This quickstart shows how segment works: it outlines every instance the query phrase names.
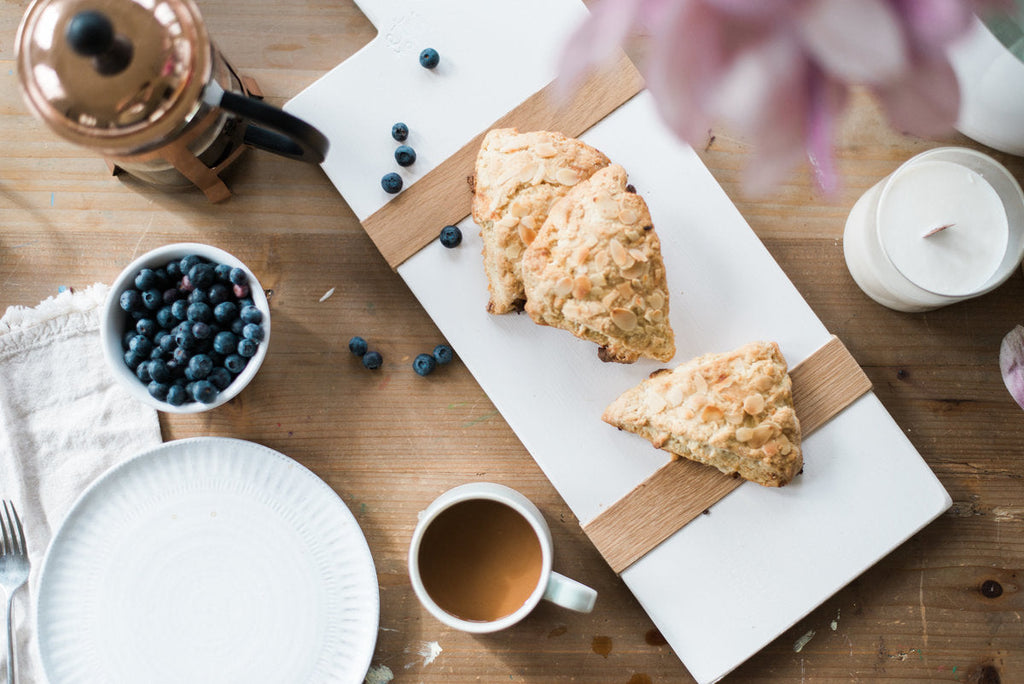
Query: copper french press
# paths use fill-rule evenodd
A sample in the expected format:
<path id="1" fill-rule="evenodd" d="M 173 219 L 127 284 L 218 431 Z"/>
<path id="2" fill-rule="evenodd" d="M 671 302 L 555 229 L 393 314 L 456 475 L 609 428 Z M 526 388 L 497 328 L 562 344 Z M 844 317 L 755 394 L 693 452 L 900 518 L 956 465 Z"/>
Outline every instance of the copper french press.
<path id="1" fill-rule="evenodd" d="M 191 0 L 34 0 L 25 12 L 16 39 L 16 59 L 20 84 L 27 105 L 61 137 L 101 154 L 115 174 L 122 171 L 163 189 L 198 186 L 212 202 L 223 200 L 231 194 L 220 175 L 249 146 L 310 163 L 322 163 L 329 145 L 324 135 L 309 123 L 264 102 L 255 81 L 237 74 L 212 43 L 198 9 Z"/>

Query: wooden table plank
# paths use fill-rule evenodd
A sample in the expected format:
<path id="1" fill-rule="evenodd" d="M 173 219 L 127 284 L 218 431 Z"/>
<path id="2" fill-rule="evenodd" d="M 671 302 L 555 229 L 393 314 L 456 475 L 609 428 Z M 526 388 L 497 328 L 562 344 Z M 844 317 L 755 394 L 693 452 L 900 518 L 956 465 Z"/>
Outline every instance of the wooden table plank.
<path id="1" fill-rule="evenodd" d="M 411 358 L 441 341 L 440 334 L 400 279 L 392 272 L 320 170 L 261 153 L 249 154 L 227 177 L 236 197 L 212 206 L 198 193 L 168 194 L 107 176 L 102 161 L 57 139 L 27 113 L 17 92 L 12 43 L 24 2 L 0 4 L 0 79 L 0 138 L 5 141 L 0 163 L 0 307 L 35 304 L 64 285 L 79 288 L 111 280 L 134 255 L 169 241 L 198 240 L 220 245 L 249 264 L 273 293 L 274 331 L 271 353 L 253 385 L 235 401 L 206 415 L 162 417 L 165 439 L 207 434 L 236 436 L 265 444 L 298 459 L 328 481 L 356 514 L 375 556 L 381 588 L 381 628 L 373 666 L 389 668 L 396 681 L 432 683 L 569 681 L 598 684 L 691 681 L 680 661 L 659 639 L 645 613 L 593 548 L 566 506 L 464 367 L 457 362 L 424 379 L 411 372 Z M 749 150 L 725 132 L 715 131 L 700 155 L 829 330 L 840 337 L 874 383 L 875 391 L 955 499 L 950 511 L 798 623 L 728 678 L 736 682 L 847 681 L 1024 682 L 1024 416 L 1003 387 L 996 364 L 1000 337 L 1024 319 L 1024 277 L 1018 272 L 1005 286 L 980 299 L 925 314 L 897 314 L 875 304 L 858 290 L 845 268 L 841 242 L 845 216 L 861 193 L 907 158 L 940 143 L 903 137 L 888 128 L 873 100 L 859 92 L 843 125 L 837 150 L 843 185 L 835 197 L 822 197 L 802 173 L 765 198 L 746 197 L 740 183 Z M 553 527 L 557 568 L 599 589 L 596 612 L 582 616 L 543 605 L 513 630 L 478 638 L 447 630 L 421 610 L 408 583 L 404 557 L 417 512 L 444 489 L 482 478 L 510 484 L 534 499 Z M 212 34 L 238 70 L 258 79 L 269 101 L 279 105 L 371 39 L 375 31 L 349 0 L 226 0 L 201 3 Z M 347 339 L 360 333 L 385 354 L 385 368 L 370 374 L 347 351 Z M 1024 160 L 994 153 L 1020 179 Z M 418 652 L 435 641 L 444 650 L 431 662 Z M 981 147 L 953 134 L 942 142 Z"/>

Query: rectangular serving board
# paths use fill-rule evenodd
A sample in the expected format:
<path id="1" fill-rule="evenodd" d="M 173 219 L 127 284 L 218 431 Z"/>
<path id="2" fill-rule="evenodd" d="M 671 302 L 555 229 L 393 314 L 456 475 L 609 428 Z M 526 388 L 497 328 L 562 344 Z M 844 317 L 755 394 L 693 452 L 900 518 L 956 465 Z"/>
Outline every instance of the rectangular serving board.
<path id="1" fill-rule="evenodd" d="M 866 393 L 804 442 L 805 472 L 786 488 L 770 489 L 746 482 L 622 573 L 623 579 L 696 680 L 703 684 L 723 677 L 951 506 L 947 492 L 873 393 Z M 419 157 L 414 167 L 402 172 L 408 187 L 554 78 L 560 45 L 587 12 L 577 0 L 477 3 L 472 0 L 361 0 L 357 3 L 380 32 L 373 41 L 289 102 L 285 108 L 319 126 L 332 142 L 324 170 L 362 222 L 392 199 L 378 186 L 381 175 L 394 169 L 390 123 L 406 121 Z M 435 240 L 398 266 L 399 273 L 582 524 L 589 521 L 657 470 L 668 457 L 637 436 L 615 430 L 599 420 L 605 405 L 663 364 L 644 361 L 631 365 L 603 364 L 594 346 L 560 330 L 537 326 L 525 315 L 494 316 L 486 313 L 487 293 L 478 227 L 467 217 L 459 223 L 465 239 L 458 249 L 446 249 Z M 695 153 L 662 125 L 650 95 L 643 91 L 580 136 L 623 166 L 650 208 L 661 241 L 670 290 L 671 320 L 678 341 L 673 366 L 701 353 L 729 350 L 756 339 L 776 340 L 792 367 L 830 340 L 827 331 Z M 442 65 L 433 73 L 419 67 L 415 57 L 427 45 L 439 50 Z M 520 50 L 524 30 L 534 37 L 528 58 Z"/>

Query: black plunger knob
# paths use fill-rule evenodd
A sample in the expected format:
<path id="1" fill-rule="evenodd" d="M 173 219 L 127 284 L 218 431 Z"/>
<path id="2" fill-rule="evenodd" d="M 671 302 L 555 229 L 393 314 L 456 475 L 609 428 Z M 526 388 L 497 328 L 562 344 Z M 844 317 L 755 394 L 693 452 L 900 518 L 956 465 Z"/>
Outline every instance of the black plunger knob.
<path id="1" fill-rule="evenodd" d="M 109 18 L 103 13 L 92 10 L 87 10 L 79 13 L 72 18 L 66 29 L 66 39 L 71 48 L 78 54 L 84 57 L 96 57 L 109 51 L 114 44 L 114 33 L 113 26 Z"/>

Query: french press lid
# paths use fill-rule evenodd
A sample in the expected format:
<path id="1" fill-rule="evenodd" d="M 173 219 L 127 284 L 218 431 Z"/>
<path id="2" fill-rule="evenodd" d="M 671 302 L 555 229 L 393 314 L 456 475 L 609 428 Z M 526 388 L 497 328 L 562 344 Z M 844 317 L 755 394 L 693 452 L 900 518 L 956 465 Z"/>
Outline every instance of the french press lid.
<path id="1" fill-rule="evenodd" d="M 34 0 L 26 11 L 16 37 L 16 60 L 21 87 L 28 105 L 62 137 L 108 156 L 124 156 L 152 150 L 173 138 L 187 124 L 198 109 L 202 92 L 211 74 L 211 45 L 199 12 L 190 0 Z"/>

